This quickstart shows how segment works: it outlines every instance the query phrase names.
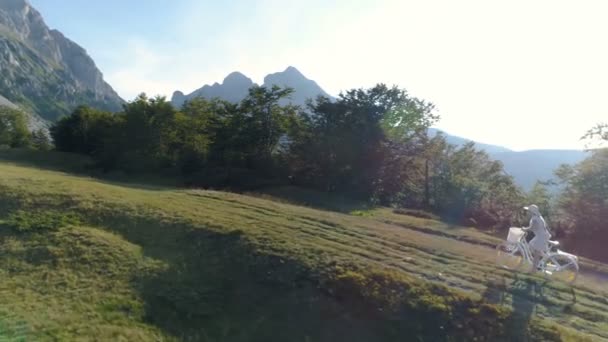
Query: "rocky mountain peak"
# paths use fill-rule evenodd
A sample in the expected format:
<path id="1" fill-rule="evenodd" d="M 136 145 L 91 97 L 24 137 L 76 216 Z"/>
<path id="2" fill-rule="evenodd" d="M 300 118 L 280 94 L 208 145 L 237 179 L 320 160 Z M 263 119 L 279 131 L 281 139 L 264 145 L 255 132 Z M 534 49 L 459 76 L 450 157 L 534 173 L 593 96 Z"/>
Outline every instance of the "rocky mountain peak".
<path id="1" fill-rule="evenodd" d="M 304 75 L 296 68 L 292 66 L 288 66 L 283 73 L 284 74 L 288 74 L 290 75 L 304 77 Z"/>
<path id="2" fill-rule="evenodd" d="M 253 84 L 253 81 L 249 78 L 247 77 L 243 74 L 237 71 L 238 72 L 233 72 L 228 75 L 223 81 L 223 85 L 232 84 Z"/>
<path id="3" fill-rule="evenodd" d="M 41 14 L 25 0 L 0 0 L 0 68 L 3 72 L 3 76 L 0 80 L 0 94 L 16 104 L 24 105 L 27 109 L 39 114 L 46 119 L 53 120 L 68 113 L 78 105 L 84 104 L 112 111 L 120 110 L 124 102 L 106 82 L 94 62 L 84 49 L 57 30 L 51 30 L 46 24 Z"/>
<path id="4" fill-rule="evenodd" d="M 172 103 L 177 107 L 181 107 L 184 102 L 196 97 L 212 98 L 217 97 L 232 102 L 238 102 L 247 96 L 249 88 L 256 85 L 251 79 L 239 72 L 231 72 L 224 80 L 222 84 L 214 83 L 212 86 L 206 85 L 186 96 L 181 92 L 177 91 L 173 94 Z M 299 70 L 292 66 L 288 66 L 284 71 L 271 74 L 264 78 L 264 86 L 270 87 L 274 85 L 293 88 L 295 92 L 290 99 L 284 99 L 283 104 L 291 103 L 304 106 L 307 100 L 321 95 L 330 97 L 317 83 L 305 77 Z"/>

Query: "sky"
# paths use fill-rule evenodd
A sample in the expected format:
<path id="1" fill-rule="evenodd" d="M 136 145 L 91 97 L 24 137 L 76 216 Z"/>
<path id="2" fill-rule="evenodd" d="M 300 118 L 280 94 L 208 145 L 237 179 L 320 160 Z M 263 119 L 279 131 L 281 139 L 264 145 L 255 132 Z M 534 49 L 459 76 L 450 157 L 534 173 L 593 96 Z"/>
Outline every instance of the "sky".
<path id="1" fill-rule="evenodd" d="M 294 66 L 332 95 L 338 95 L 341 91 L 383 83 L 404 88 L 412 95 L 434 103 L 442 120 L 435 125 L 446 132 L 480 142 L 504 146 L 515 150 L 538 149 L 576 149 L 586 147 L 579 138 L 596 123 L 608 121 L 608 47 L 606 43 L 608 2 L 603 0 L 458 0 L 337 0 L 308 0 L 304 1 L 254 0 L 211 1 L 195 0 L 29 0 L 40 11 L 50 27 L 57 29 L 86 49 L 104 74 L 105 78 L 124 99 L 130 100 L 140 93 L 171 96 L 176 89 L 188 93 L 204 85 L 219 82 L 232 71 L 239 71 L 261 84 L 265 75 Z"/>

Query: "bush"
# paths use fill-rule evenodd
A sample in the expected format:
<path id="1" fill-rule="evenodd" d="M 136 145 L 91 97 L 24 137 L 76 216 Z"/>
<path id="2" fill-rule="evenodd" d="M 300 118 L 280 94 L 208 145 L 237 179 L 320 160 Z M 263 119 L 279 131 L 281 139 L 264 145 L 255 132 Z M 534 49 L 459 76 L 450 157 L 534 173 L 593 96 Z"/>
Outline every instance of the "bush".
<path id="1" fill-rule="evenodd" d="M 27 116 L 21 111 L 0 105 L 0 146 L 5 145 L 12 148 L 29 146 L 31 142 L 31 134 L 27 127 Z"/>
<path id="2" fill-rule="evenodd" d="M 5 224 L 16 232 L 21 233 L 47 231 L 59 230 L 60 228 L 81 223 L 80 219 L 77 215 L 70 213 L 63 213 L 52 211 L 27 211 L 19 210 L 10 214 Z"/>
<path id="3" fill-rule="evenodd" d="M 436 220 L 439 220 L 439 217 L 430 213 L 421 210 L 398 208 L 400 209 L 395 209 L 394 208 L 393 213 L 397 214 L 402 215 L 412 216 L 420 218 Z"/>

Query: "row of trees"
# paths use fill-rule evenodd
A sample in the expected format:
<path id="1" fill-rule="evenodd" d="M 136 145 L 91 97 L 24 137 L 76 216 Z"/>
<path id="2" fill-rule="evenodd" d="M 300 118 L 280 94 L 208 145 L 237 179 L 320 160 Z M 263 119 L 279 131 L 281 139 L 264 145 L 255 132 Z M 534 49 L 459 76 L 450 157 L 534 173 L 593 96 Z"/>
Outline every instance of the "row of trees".
<path id="1" fill-rule="evenodd" d="M 162 97 L 148 98 L 143 94 L 124 106 L 124 112 L 115 114 L 86 107 L 79 107 L 70 116 L 60 119 L 51 129 L 51 134 L 58 150 L 89 155 L 105 170 L 118 169 L 129 172 L 138 172 L 156 170 L 177 170 L 183 175 L 192 175 L 208 169 L 267 171 L 275 168 L 275 156 L 289 121 L 296 120 L 296 107 L 278 105 L 278 101 L 291 92 L 277 87 L 269 88 L 256 87 L 251 89 L 248 97 L 238 105 L 217 99 L 212 100 L 196 99 L 186 103 L 179 112 Z"/>
<path id="2" fill-rule="evenodd" d="M 142 95 L 126 105 L 121 113 L 111 113 L 80 106 L 70 115 L 59 120 L 50 130 L 57 150 L 91 156 L 98 167 L 106 171 L 119 170 L 131 173 L 154 172 L 170 172 L 184 178 L 185 182 L 205 187 L 244 189 L 287 183 L 329 192 L 338 192 L 384 205 L 430 210 L 447 219 L 480 227 L 504 227 L 521 221 L 521 203 L 537 203 L 548 217 L 552 232 L 580 254 L 603 258 L 601 241 L 607 241 L 608 197 L 608 150 L 597 150 L 580 165 L 562 167 L 556 171 L 556 184 L 563 190 L 559 196 L 552 196 L 546 185 L 540 182 L 528 193 L 523 193 L 503 171 L 502 165 L 470 144 L 458 147 L 448 144 L 442 135 L 428 137 L 428 128 L 439 119 L 431 104 L 409 95 L 405 90 L 379 85 L 370 89 L 355 89 L 342 94 L 334 101 L 321 96 L 304 108 L 280 105 L 292 93 L 290 89 L 254 87 L 243 101 L 235 104 L 220 100 L 193 99 L 177 110 L 162 97 L 150 98 Z M 48 137 L 41 131 L 29 133 L 23 112 L 0 106 L 0 146 L 50 148 Z M 608 141 L 608 126 L 599 125 L 589 132 L 588 137 Z"/>
<path id="3" fill-rule="evenodd" d="M 154 170 L 173 170 L 189 181 L 203 186 L 244 188 L 290 180 L 297 185 L 331 192 L 337 192 L 387 205 L 421 208 L 437 212 L 447 218 L 489 226 L 508 223 L 522 202 L 523 194 L 504 173 L 501 165 L 470 144 L 460 148 L 449 145 L 441 135 L 429 139 L 428 128 L 439 119 L 432 104 L 409 95 L 405 90 L 380 84 L 370 89 L 355 89 L 342 94 L 334 101 L 321 96 L 304 108 L 280 105 L 281 100 L 291 95 L 292 89 L 253 87 L 246 98 L 237 104 L 219 100 L 194 99 L 177 110 L 162 97 L 148 98 L 144 95 L 125 105 L 123 112 L 114 114 L 85 107 L 78 107 L 73 114 L 58 121 L 51 130 L 57 150 L 91 155 L 100 167 L 107 171 L 118 169 L 128 172 L 138 172 Z"/>

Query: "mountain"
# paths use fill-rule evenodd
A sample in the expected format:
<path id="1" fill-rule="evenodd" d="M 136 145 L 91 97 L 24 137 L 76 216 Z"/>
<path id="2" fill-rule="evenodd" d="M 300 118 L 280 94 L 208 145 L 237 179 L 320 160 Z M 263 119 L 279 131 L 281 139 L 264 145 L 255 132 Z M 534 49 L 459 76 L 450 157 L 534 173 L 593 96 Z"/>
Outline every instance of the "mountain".
<path id="1" fill-rule="evenodd" d="M 239 72 L 233 72 L 227 76 L 221 84 L 206 85 L 190 94 L 186 95 L 180 91 L 174 92 L 171 103 L 177 107 L 181 107 L 184 102 L 197 97 L 212 98 L 217 97 L 232 102 L 239 102 L 247 96 L 249 88 L 256 85 L 251 79 Z M 263 86 L 270 87 L 274 85 L 293 88 L 295 91 L 288 100 L 284 100 L 283 104 L 291 103 L 298 105 L 305 105 L 306 100 L 310 98 L 315 98 L 319 95 L 330 97 L 316 82 L 307 78 L 299 71 L 294 67 L 289 66 L 285 71 L 271 74 L 265 77 Z"/>
<path id="2" fill-rule="evenodd" d="M 320 95 L 331 98 L 331 96 L 324 91 L 316 82 L 307 78 L 298 70 L 294 67 L 290 66 L 284 71 L 275 73 L 268 75 L 264 78 L 264 86 L 270 87 L 274 85 L 285 87 L 293 88 L 295 91 L 289 100 L 284 102 L 290 102 L 297 105 L 305 105 L 308 99 L 314 99 Z"/>
<path id="3" fill-rule="evenodd" d="M 449 134 L 441 130 L 434 128 L 429 128 L 428 133 L 430 136 L 434 136 L 439 133 L 443 134 L 447 142 L 450 144 L 458 146 L 462 146 L 467 143 L 472 142 L 472 140 L 465 138 Z M 507 152 L 514 152 L 507 148 L 501 146 L 481 143 L 473 141 L 478 149 L 484 150 L 486 152 L 490 154 L 500 153 Z"/>
<path id="4" fill-rule="evenodd" d="M 197 97 L 212 98 L 220 98 L 232 102 L 238 102 L 247 96 L 249 88 L 250 88 L 256 84 L 249 78 L 239 72 L 233 72 L 226 77 L 221 84 L 215 83 L 212 85 L 206 85 L 190 94 L 185 96 L 181 91 L 177 91 L 173 94 L 172 101 L 173 105 L 178 108 L 182 106 L 184 102 Z"/>
<path id="5" fill-rule="evenodd" d="M 474 142 L 477 148 L 485 151 L 494 159 L 502 162 L 506 173 L 512 176 L 517 184 L 525 190 L 530 190 L 537 181 L 546 181 L 554 178 L 553 172 L 562 164 L 568 164 L 573 165 L 578 163 L 583 160 L 588 156 L 587 152 L 580 150 L 539 150 L 513 151 L 507 148 L 501 146 Z M 472 140 L 449 134 L 432 127 L 429 131 L 429 135 L 433 136 L 439 132 L 444 135 L 448 143 L 458 146 L 464 145 Z"/>
<path id="6" fill-rule="evenodd" d="M 9 107 L 14 109 L 18 107 L 0 94 L 0 106 L 4 106 Z"/>
<path id="7" fill-rule="evenodd" d="M 84 104 L 111 111 L 118 111 L 124 102 L 104 79 L 102 74 L 84 49 L 64 36 L 60 31 L 49 29 L 40 13 L 29 4 L 27 0 L 1 0 L 0 5 L 0 93 L 10 101 L 36 113 L 46 120 L 54 120 L 62 115 L 67 114 L 77 105 Z"/>
<path id="8" fill-rule="evenodd" d="M 586 152 L 581 150 L 529 150 L 518 152 L 507 152 L 489 153 L 493 158 L 502 162 L 507 173 L 514 177 L 517 184 L 526 190 L 530 190 L 537 181 L 546 181 L 554 178 L 553 172 L 562 164 L 568 164 L 573 165 L 580 162 L 590 155 Z"/>
<path id="9" fill-rule="evenodd" d="M 43 119 L 36 114 L 26 112 L 28 128 L 32 131 L 38 130 L 42 129 L 43 131 L 48 133 L 49 122 Z M 11 102 L 0 94 L 0 106 L 4 106 L 15 109 L 18 109 L 19 107 Z"/>

